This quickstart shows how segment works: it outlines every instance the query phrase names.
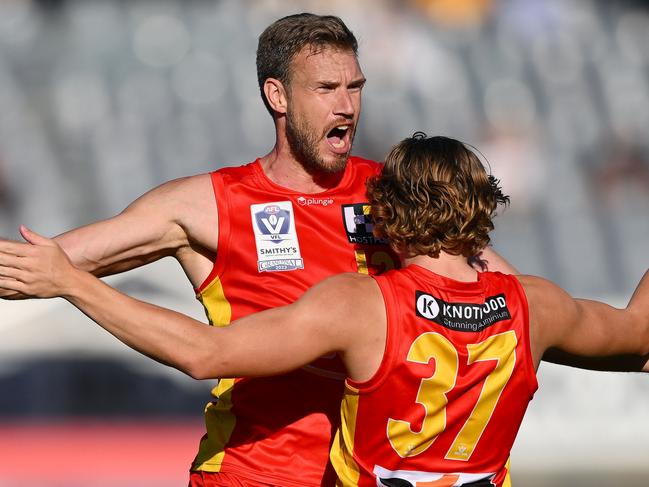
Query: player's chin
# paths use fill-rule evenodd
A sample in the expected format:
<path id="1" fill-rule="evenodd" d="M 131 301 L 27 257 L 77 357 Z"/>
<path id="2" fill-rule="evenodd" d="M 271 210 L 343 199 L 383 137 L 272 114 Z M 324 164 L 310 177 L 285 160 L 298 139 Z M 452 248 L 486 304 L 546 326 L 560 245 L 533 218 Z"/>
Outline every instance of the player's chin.
<path id="1" fill-rule="evenodd" d="M 331 153 L 321 159 L 321 168 L 324 172 L 331 173 L 335 173 L 343 171 L 345 168 L 349 157 L 349 153 L 341 154 L 331 154 Z"/>

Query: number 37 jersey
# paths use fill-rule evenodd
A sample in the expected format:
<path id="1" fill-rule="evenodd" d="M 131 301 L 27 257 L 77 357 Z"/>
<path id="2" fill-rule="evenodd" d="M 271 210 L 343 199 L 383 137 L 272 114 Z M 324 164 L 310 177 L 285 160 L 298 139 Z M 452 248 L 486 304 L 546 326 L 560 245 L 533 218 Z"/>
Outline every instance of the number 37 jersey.
<path id="1" fill-rule="evenodd" d="M 347 380 L 345 394 L 341 409 L 342 423 L 331 452 L 331 460 L 340 479 L 339 486 L 438 487 L 468 485 L 481 487 L 510 485 L 507 463 L 510 451 L 526 409 L 537 387 L 536 377 L 530 350 L 528 309 L 524 291 L 515 277 L 496 273 L 481 273 L 477 282 L 458 282 L 433 273 L 416 265 L 375 277 L 385 300 L 388 324 L 386 350 L 378 371 L 370 380 L 362 383 Z"/>

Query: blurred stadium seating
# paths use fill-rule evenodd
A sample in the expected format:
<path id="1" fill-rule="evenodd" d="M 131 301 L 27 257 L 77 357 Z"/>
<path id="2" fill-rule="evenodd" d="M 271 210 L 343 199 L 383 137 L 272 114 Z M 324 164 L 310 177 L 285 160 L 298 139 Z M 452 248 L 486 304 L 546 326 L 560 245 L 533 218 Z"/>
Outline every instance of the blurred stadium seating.
<path id="1" fill-rule="evenodd" d="M 511 207 L 498 217 L 494 246 L 523 272 L 549 277 L 576 295 L 603 298 L 622 306 L 649 263 L 649 8 L 641 1 L 567 0 L 410 0 L 215 1 L 1 0 L 0 5 L 0 235 L 15 238 L 19 222 L 51 235 L 116 213 L 149 188 L 173 178 L 249 161 L 269 150 L 273 142 L 272 124 L 259 98 L 254 62 L 257 35 L 268 23 L 285 14 L 306 10 L 340 15 L 359 37 L 361 62 L 369 82 L 364 93 L 364 113 L 355 144 L 356 154 L 381 159 L 391 144 L 417 130 L 460 138 L 478 147 L 512 199 Z M 39 464 L 41 439 L 24 440 L 36 431 L 16 427 L 35 424 L 55 436 L 64 434 L 53 426 L 100 420 L 109 430 L 114 422 L 154 420 L 157 430 L 170 425 L 165 449 L 184 440 L 191 448 L 198 440 L 201 410 L 210 387 L 138 356 L 95 327 L 63 302 L 0 303 L 0 487 L 123 485 L 130 471 L 103 484 L 80 474 L 76 481 L 53 474 L 28 478 L 23 468 L 36 472 L 44 465 L 84 473 L 75 457 Z M 646 378 L 581 372 L 545 365 L 540 374 L 541 388 L 528 414 L 512 459 L 519 486 L 576 485 L 581 475 L 583 486 L 648 485 L 649 425 L 645 419 L 649 385 Z M 201 318 L 202 314 L 182 273 L 173 262 L 163 262 L 110 280 L 130 294 Z M 191 450 L 177 464 L 164 460 L 154 469 L 172 473 L 149 481 L 157 486 L 178 485 L 191 458 Z M 104 471 L 112 447 L 106 445 L 93 469 Z M 151 433 L 126 428 L 136 439 Z M 141 459 L 147 470 L 156 456 Z M 57 448 L 43 436 L 43 448 Z M 31 459 L 22 464 L 10 458 Z"/>

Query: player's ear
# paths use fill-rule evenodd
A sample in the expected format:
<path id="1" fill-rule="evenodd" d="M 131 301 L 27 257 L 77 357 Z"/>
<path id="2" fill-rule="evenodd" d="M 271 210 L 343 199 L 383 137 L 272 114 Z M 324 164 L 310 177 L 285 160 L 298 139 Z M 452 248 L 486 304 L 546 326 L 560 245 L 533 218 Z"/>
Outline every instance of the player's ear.
<path id="1" fill-rule="evenodd" d="M 266 98 L 271 108 L 275 111 L 281 114 L 285 114 L 287 111 L 287 107 L 288 99 L 285 87 L 281 81 L 273 78 L 267 78 L 264 83 L 263 88 Z"/>

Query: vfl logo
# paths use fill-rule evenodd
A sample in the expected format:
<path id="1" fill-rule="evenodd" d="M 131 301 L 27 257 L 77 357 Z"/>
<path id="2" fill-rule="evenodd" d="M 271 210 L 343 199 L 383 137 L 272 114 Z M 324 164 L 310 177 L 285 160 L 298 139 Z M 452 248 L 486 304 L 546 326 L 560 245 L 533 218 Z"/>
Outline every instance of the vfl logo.
<path id="1" fill-rule="evenodd" d="M 290 213 L 276 205 L 268 205 L 261 211 L 255 214 L 255 218 L 258 226 L 262 234 L 266 235 L 268 240 L 278 243 L 284 240 L 283 236 L 288 234 L 290 226 Z"/>
<path id="2" fill-rule="evenodd" d="M 462 332 L 475 332 L 480 331 L 498 322 L 511 319 L 511 314 L 508 308 L 505 295 L 501 294 L 487 297 L 483 303 L 467 303 L 447 302 L 438 297 L 434 297 L 422 291 L 417 290 L 415 294 L 415 306 L 417 315 L 450 329 Z"/>
<path id="3" fill-rule="evenodd" d="M 301 254 L 293 214 L 293 208 L 290 201 L 281 201 L 279 202 L 253 204 L 250 208 L 257 252 L 258 272 L 292 271 L 305 268 Z"/>
<path id="4" fill-rule="evenodd" d="M 350 243 L 363 244 L 386 244 L 385 240 L 377 239 L 373 234 L 373 223 L 370 211 L 372 207 L 367 203 L 355 203 L 357 204 L 342 205 L 343 216 L 343 220 L 348 239 Z"/>

